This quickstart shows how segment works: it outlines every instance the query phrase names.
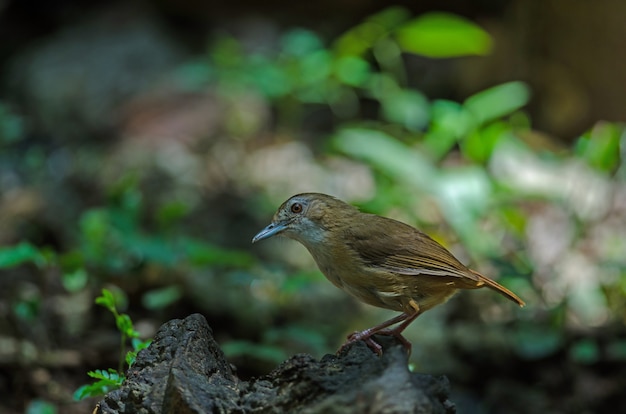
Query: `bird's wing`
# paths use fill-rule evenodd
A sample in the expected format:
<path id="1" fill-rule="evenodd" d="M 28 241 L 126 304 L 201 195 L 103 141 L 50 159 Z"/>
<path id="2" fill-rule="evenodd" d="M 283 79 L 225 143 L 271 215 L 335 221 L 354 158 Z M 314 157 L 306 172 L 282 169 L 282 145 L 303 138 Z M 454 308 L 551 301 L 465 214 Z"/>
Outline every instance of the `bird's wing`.
<path id="1" fill-rule="evenodd" d="M 371 220 L 372 226 L 355 226 L 349 230 L 350 235 L 347 239 L 347 243 L 352 247 L 367 265 L 406 275 L 424 275 L 466 278 L 479 281 L 478 277 L 462 264 L 446 249 L 423 232 L 401 222 L 373 215 L 368 215 L 368 224 Z"/>

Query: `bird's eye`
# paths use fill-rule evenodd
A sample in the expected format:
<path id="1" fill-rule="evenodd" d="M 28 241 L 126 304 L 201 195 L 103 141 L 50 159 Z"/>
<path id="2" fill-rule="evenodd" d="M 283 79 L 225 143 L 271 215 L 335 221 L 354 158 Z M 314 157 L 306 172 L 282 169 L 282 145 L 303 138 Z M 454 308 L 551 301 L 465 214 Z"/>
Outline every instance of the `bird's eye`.
<path id="1" fill-rule="evenodd" d="M 301 213 L 303 210 L 303 206 L 299 203 L 294 203 L 291 207 L 291 212 L 297 214 Z"/>

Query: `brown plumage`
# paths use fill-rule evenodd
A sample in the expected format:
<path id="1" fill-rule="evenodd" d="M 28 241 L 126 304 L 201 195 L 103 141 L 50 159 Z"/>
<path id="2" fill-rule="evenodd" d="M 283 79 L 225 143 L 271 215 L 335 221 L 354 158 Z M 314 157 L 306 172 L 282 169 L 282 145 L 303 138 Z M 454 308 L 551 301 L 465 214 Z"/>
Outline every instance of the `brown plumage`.
<path id="1" fill-rule="evenodd" d="M 403 313 L 375 327 L 349 335 L 347 344 L 362 339 L 378 354 L 382 349 L 371 337 L 375 334 L 395 335 L 410 350 L 410 343 L 400 334 L 417 316 L 429 309 L 444 302 L 460 289 L 472 289 L 487 287 L 501 294 L 519 305 L 524 307 L 524 302 L 511 291 L 492 280 L 464 266 L 446 249 L 423 232 L 399 221 L 371 214 L 362 213 L 356 208 L 328 195 L 316 193 L 306 193 L 293 196 L 280 206 L 271 223 L 253 238 L 254 242 L 279 234 L 297 240 L 308 249 L 322 272 L 333 284 L 364 302 L 373 305 Z M 396 324 L 395 328 L 387 329 Z"/>

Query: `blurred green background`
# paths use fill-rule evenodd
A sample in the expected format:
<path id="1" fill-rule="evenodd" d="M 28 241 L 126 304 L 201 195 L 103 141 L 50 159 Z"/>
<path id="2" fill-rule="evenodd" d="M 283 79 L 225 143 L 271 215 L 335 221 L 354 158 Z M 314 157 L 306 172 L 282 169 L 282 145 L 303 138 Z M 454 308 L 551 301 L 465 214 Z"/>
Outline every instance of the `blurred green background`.
<path id="1" fill-rule="evenodd" d="M 252 246 L 250 240 L 286 198 L 301 191 L 328 192 L 365 210 L 399 219 L 425 230 L 463 261 L 518 293 L 529 305 L 522 310 L 490 291 L 465 292 L 419 318 L 405 333 L 413 344 L 412 370 L 447 375 L 460 413 L 597 413 L 626 411 L 626 301 L 626 101 L 625 2 L 570 2 L 565 0 L 420 2 L 322 1 L 307 5 L 275 0 L 262 5 L 238 0 L 222 6 L 198 1 L 93 2 L 4 0 L 0 8 L 0 413 L 89 413 L 97 399 L 72 402 L 73 390 L 90 381 L 86 371 L 118 366 L 120 336 L 111 313 L 93 302 L 104 287 L 111 290 L 143 339 L 149 339 L 163 322 L 198 312 L 206 316 L 219 342 L 242 378 L 262 375 L 297 351 L 319 356 L 334 352 L 348 333 L 384 321 L 394 313 L 359 304 L 325 280 L 303 247 L 293 241 L 273 240 Z"/>

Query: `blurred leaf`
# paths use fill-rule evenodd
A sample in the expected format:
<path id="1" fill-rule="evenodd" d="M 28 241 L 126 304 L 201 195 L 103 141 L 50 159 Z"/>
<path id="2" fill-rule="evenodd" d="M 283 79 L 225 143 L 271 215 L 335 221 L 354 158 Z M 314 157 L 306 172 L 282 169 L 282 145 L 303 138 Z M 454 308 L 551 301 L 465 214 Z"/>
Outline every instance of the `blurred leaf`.
<path id="1" fill-rule="evenodd" d="M 355 87 L 359 87 L 365 84 L 370 75 L 370 66 L 368 62 L 358 57 L 352 56 L 344 56 L 337 59 L 335 63 L 335 72 L 338 78 L 343 83 Z"/>
<path id="2" fill-rule="evenodd" d="M 570 357 L 574 362 L 584 364 L 592 364 L 598 361 L 600 357 L 600 351 L 597 343 L 590 339 L 582 339 L 572 344 L 569 350 Z"/>
<path id="3" fill-rule="evenodd" d="M 472 22 L 462 17 L 446 13 L 435 12 L 424 14 L 410 21 L 396 30 L 395 34 L 399 44 L 404 51 L 418 54 L 434 58 L 444 58 L 471 55 L 485 55 L 491 52 L 492 42 L 490 35 L 480 27 Z"/>
<path id="4" fill-rule="evenodd" d="M 88 243 L 93 251 L 103 249 L 110 224 L 109 219 L 109 215 L 107 211 L 103 209 L 91 209 L 82 214 L 79 223 L 81 231 L 86 243 Z"/>
<path id="5" fill-rule="evenodd" d="M 0 102 L 0 144 L 6 143 L 7 144 L 15 142 L 19 140 L 23 137 L 24 131 L 23 122 L 21 118 L 14 114 L 12 112 L 6 105 Z"/>
<path id="6" fill-rule="evenodd" d="M 322 273 L 317 270 L 313 271 L 302 271 L 292 274 L 287 278 L 283 282 L 280 287 L 282 292 L 289 295 L 290 294 L 305 292 L 308 288 L 315 284 L 324 279 Z"/>
<path id="7" fill-rule="evenodd" d="M 217 265 L 221 265 L 243 267 L 247 267 L 253 264 L 254 260 L 252 256 L 246 252 L 224 249 L 204 242 L 191 239 L 186 239 L 181 242 L 183 251 L 191 264 L 196 266 Z"/>
<path id="8" fill-rule="evenodd" d="M 431 103 L 430 116 L 431 125 L 425 135 L 423 143 L 429 153 L 433 155 L 436 159 L 440 159 L 447 154 L 456 143 L 458 139 L 466 135 L 474 126 L 472 118 L 468 113 L 463 106 L 456 102 L 444 100 L 437 100 Z"/>
<path id="9" fill-rule="evenodd" d="M 246 77 L 249 84 L 256 86 L 260 93 L 269 98 L 276 98 L 284 96 L 292 91 L 292 87 L 290 79 L 286 74 L 282 67 L 260 56 L 249 58 L 248 64 L 249 66 L 246 71 Z"/>
<path id="10" fill-rule="evenodd" d="M 332 142 L 335 148 L 348 155 L 365 161 L 392 177 L 424 189 L 429 188 L 434 184 L 435 171 L 433 165 L 416 151 L 383 132 L 364 128 L 346 128 L 341 130 L 333 137 Z"/>
<path id="11" fill-rule="evenodd" d="M 39 249 L 28 242 L 22 242 L 15 246 L 0 248 L 0 268 L 8 268 L 17 266 L 24 263 L 33 263 L 40 267 L 46 265 L 48 261 L 48 256 L 52 253 L 44 253 Z"/>
<path id="12" fill-rule="evenodd" d="M 168 227 L 176 223 L 183 218 L 188 215 L 189 211 L 189 207 L 186 203 L 178 201 L 171 201 L 173 202 L 168 202 L 160 206 L 156 213 L 156 219 L 161 227 Z"/>
<path id="13" fill-rule="evenodd" d="M 192 91 L 200 90 L 208 85 L 215 77 L 215 69 L 204 59 L 198 59 L 200 60 L 190 61 L 179 67 L 176 72 L 175 75 L 177 79 L 184 89 Z"/>
<path id="14" fill-rule="evenodd" d="M 88 274 L 84 268 L 79 268 L 71 272 L 63 273 L 62 278 L 62 283 L 65 289 L 69 292 L 77 292 L 83 289 L 87 285 L 88 279 Z"/>
<path id="15" fill-rule="evenodd" d="M 183 294 L 182 289 L 178 286 L 173 285 L 158 289 L 153 289 L 143 294 L 142 299 L 142 303 L 145 308 L 149 310 L 155 310 L 162 309 L 176 302 L 182 298 Z"/>
<path id="16" fill-rule="evenodd" d="M 317 34 L 311 31 L 303 29 L 295 29 L 286 33 L 281 40 L 283 52 L 288 55 L 300 57 L 303 57 L 315 51 L 321 50 L 324 46 Z"/>
<path id="17" fill-rule="evenodd" d="M 383 37 L 389 34 L 392 29 L 396 27 L 407 19 L 409 15 L 408 11 L 401 7 L 390 7 L 368 18 L 362 23 L 352 28 L 338 38 L 333 46 L 333 50 L 339 55 L 349 55 L 362 56 L 368 51 L 372 49 L 377 41 Z"/>
<path id="18" fill-rule="evenodd" d="M 491 200 L 492 188 L 491 182 L 485 170 L 479 167 L 465 167 L 443 171 L 437 177 L 437 185 L 432 190 L 437 195 L 438 203 L 447 220 L 466 243 L 471 252 L 483 254 L 493 253 L 496 241 L 493 235 L 481 232 L 479 226 L 478 218 L 484 214 Z M 476 238 L 478 234 L 482 235 Z"/>
<path id="19" fill-rule="evenodd" d="M 522 326 L 516 333 L 514 343 L 519 355 L 527 359 L 540 359 L 551 355 L 561 348 L 563 340 L 562 335 L 558 332 L 545 326 L 539 325 L 532 326 Z"/>
<path id="20" fill-rule="evenodd" d="M 626 135 L 626 131 L 622 125 L 603 122 L 598 124 L 580 137 L 575 146 L 574 151 L 576 155 L 584 159 L 591 166 L 599 170 L 609 172 L 614 171 L 620 163 L 620 141 Z"/>
<path id="21" fill-rule="evenodd" d="M 494 149 L 502 137 L 511 133 L 510 126 L 508 123 L 502 122 L 495 122 L 483 128 L 476 129 L 460 141 L 463 154 L 469 159 L 481 163 L 486 163 L 489 159 Z"/>
<path id="22" fill-rule="evenodd" d="M 172 247 L 169 241 L 158 236 L 152 235 L 126 234 L 122 241 L 124 250 L 132 254 L 135 258 L 139 260 L 157 264 L 161 264 L 167 266 L 172 266 L 176 264 L 179 258 L 178 254 Z"/>
<path id="23" fill-rule="evenodd" d="M 35 399 L 30 402 L 26 408 L 25 414 L 56 414 L 57 412 L 55 405 L 46 401 L 38 399 Z"/>
<path id="24" fill-rule="evenodd" d="M 427 100 L 421 93 L 411 90 L 400 90 L 388 94 L 381 100 L 383 116 L 386 120 L 403 126 L 412 131 L 418 131 L 424 128 L 428 122 L 429 118 L 429 104 Z"/>
<path id="25" fill-rule="evenodd" d="M 20 300 L 12 306 L 13 313 L 21 320 L 31 322 L 37 319 L 40 313 L 41 298 L 38 296 L 36 297 L 30 298 L 27 300 Z"/>
<path id="26" fill-rule="evenodd" d="M 468 98 L 463 104 L 467 111 L 473 115 L 480 125 L 510 114 L 526 105 L 530 98 L 530 92 L 525 83 L 516 81 L 502 84 L 482 91 Z"/>

